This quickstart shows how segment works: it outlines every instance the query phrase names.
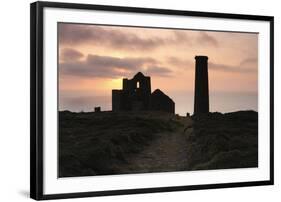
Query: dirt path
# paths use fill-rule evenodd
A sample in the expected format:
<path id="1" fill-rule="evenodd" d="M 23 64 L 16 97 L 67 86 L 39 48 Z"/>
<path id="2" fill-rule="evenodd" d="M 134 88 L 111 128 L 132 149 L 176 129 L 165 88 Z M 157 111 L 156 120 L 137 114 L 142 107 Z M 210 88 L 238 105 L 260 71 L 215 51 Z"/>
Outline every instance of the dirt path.
<path id="1" fill-rule="evenodd" d="M 129 166 L 128 170 L 140 172 L 155 172 L 172 171 L 176 171 L 185 170 L 188 164 L 187 159 L 188 152 L 187 151 L 187 144 L 186 137 L 191 131 L 192 120 L 189 118 L 179 118 L 177 121 L 181 122 L 184 125 L 177 130 L 177 131 L 161 134 L 161 138 L 157 140 L 147 147 L 144 151 L 140 153 L 129 161 Z"/>

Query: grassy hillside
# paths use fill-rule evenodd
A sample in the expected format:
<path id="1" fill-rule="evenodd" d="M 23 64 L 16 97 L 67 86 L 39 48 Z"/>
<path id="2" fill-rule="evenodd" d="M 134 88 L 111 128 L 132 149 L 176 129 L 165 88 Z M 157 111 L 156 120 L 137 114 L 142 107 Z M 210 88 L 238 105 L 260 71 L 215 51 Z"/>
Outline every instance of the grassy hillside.
<path id="1" fill-rule="evenodd" d="M 156 112 L 152 113 L 148 112 L 134 113 L 117 113 L 111 112 L 89 113 L 73 113 L 65 111 L 59 113 L 59 177 L 92 175 L 107 174 L 114 174 L 127 164 L 127 159 L 143 150 L 148 145 L 160 136 L 162 131 L 173 131 L 181 124 L 171 119 L 175 116 L 166 113 Z"/>
<path id="2" fill-rule="evenodd" d="M 193 117 L 194 124 L 193 125 L 193 132 L 188 137 L 188 141 L 190 145 L 189 150 L 190 155 L 189 164 L 189 169 L 193 170 L 210 169 L 235 168 L 252 167 L 258 167 L 258 113 L 253 111 L 240 111 L 236 112 L 223 114 L 219 113 L 210 113 L 207 115 Z"/>
<path id="3" fill-rule="evenodd" d="M 116 174 L 146 172 L 155 172 L 189 170 L 216 169 L 252 167 L 258 167 L 258 113 L 251 111 L 244 111 L 224 114 L 218 113 L 210 113 L 206 115 L 189 117 L 181 117 L 176 115 L 160 112 L 134 112 L 120 113 L 108 112 L 74 113 L 66 111 L 59 113 L 59 177 Z"/>

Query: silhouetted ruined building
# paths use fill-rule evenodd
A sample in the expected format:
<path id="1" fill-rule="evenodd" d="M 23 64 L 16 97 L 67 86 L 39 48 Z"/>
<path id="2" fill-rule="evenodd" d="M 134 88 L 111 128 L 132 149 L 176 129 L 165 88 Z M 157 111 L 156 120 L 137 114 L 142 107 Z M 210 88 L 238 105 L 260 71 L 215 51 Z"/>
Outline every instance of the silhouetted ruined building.
<path id="1" fill-rule="evenodd" d="M 112 90 L 112 107 L 113 111 L 132 110 L 148 110 L 150 105 L 151 86 L 150 81 L 150 77 L 148 77 L 144 76 L 141 72 L 139 72 L 130 80 L 126 78 L 123 79 L 123 89 L 121 90 Z"/>
<path id="2" fill-rule="evenodd" d="M 164 111 L 174 113 L 175 109 L 175 104 L 172 99 L 162 92 L 161 90 L 157 89 L 151 94 L 151 108 L 154 110 L 160 111 Z"/>
<path id="3" fill-rule="evenodd" d="M 151 110 L 164 111 L 174 113 L 175 109 L 175 104 L 172 99 L 165 95 L 162 91 L 158 89 L 151 93 L 151 82 L 150 77 L 144 75 L 140 71 L 131 79 L 123 78 L 123 90 L 112 90 L 112 111 L 130 111 Z"/>
<path id="4" fill-rule="evenodd" d="M 101 107 L 95 107 L 94 110 L 96 112 L 101 112 Z"/>
<path id="5" fill-rule="evenodd" d="M 194 114 L 198 114 L 207 113 L 209 112 L 209 95 L 208 76 L 208 57 L 206 56 L 196 56 L 195 58 L 196 62 L 195 67 L 195 87 L 194 106 Z"/>

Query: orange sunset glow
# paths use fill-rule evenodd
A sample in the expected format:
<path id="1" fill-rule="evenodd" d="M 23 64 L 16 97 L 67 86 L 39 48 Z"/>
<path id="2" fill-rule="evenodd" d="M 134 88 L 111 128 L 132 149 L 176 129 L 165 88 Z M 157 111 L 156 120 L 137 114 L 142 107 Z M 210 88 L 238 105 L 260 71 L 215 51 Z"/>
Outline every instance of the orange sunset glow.
<path id="1" fill-rule="evenodd" d="M 111 110 L 111 89 L 122 89 L 122 78 L 131 78 L 138 72 L 151 77 L 152 91 L 159 87 L 175 101 L 175 112 L 181 115 L 193 112 L 194 93 L 195 55 L 208 55 L 209 75 L 210 111 L 227 112 L 241 110 L 258 110 L 258 34 L 189 30 L 134 27 L 106 26 L 64 23 L 59 23 L 59 40 L 59 109 L 74 111 L 93 111 L 94 106 L 101 106 L 102 110 Z"/>

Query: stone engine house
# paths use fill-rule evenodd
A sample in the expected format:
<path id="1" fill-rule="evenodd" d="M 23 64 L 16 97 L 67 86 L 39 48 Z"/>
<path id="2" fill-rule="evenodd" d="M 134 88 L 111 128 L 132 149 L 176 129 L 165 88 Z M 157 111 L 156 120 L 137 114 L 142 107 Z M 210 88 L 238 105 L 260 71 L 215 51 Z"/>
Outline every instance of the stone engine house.
<path id="1" fill-rule="evenodd" d="M 114 89 L 112 91 L 112 111 L 137 111 L 146 110 L 159 111 L 163 111 L 171 113 L 175 113 L 175 105 L 174 101 L 160 90 L 156 89 L 152 94 L 151 91 L 151 80 L 149 76 L 145 76 L 139 71 L 132 79 L 123 78 L 123 85 L 122 90 L 118 90 Z"/>

